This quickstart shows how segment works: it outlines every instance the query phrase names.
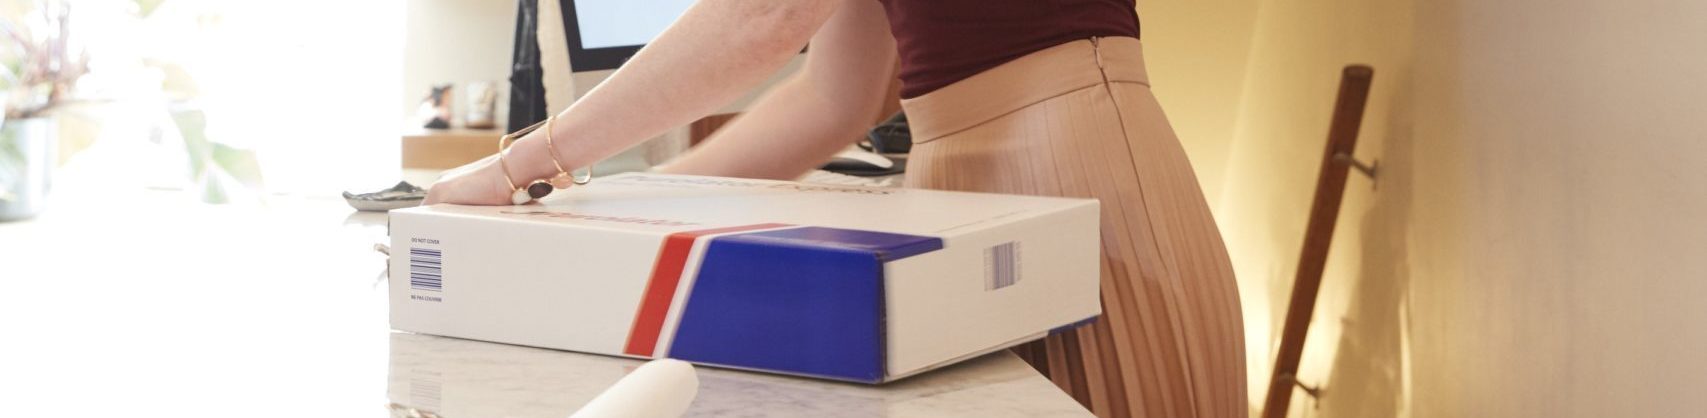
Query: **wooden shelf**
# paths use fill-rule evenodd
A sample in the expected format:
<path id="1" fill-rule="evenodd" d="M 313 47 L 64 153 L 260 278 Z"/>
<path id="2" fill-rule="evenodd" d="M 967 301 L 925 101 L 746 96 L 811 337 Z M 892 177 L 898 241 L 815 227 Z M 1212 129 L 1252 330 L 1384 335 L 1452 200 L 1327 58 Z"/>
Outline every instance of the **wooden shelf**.
<path id="1" fill-rule="evenodd" d="M 496 139 L 504 133 L 499 130 L 452 129 L 440 130 L 419 129 L 404 132 L 401 137 L 402 167 L 414 169 L 446 169 L 458 167 L 478 160 L 496 152 L 497 146 Z"/>

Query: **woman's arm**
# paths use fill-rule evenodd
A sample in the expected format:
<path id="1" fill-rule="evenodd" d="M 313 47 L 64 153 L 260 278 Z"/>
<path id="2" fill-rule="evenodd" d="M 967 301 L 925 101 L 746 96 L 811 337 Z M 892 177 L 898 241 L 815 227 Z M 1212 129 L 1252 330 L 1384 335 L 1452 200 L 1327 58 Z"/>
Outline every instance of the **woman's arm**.
<path id="1" fill-rule="evenodd" d="M 893 75 L 896 57 L 895 46 L 882 5 L 876 1 L 854 1 L 846 4 L 813 36 L 804 69 L 773 89 L 738 118 L 724 127 L 692 152 L 662 167 L 661 172 L 756 178 L 792 179 L 813 168 L 853 141 L 873 125 Z"/>
<path id="2" fill-rule="evenodd" d="M 700 117 L 733 100 L 764 80 L 794 56 L 846 0 L 701 0 L 619 70 L 557 117 L 552 130 L 560 159 L 569 169 L 584 167 L 659 134 Z M 503 167 L 487 159 L 460 170 L 433 186 L 425 203 L 508 204 L 510 189 L 504 177 L 505 171 L 522 187 L 530 180 L 548 177 L 556 172 L 546 148 L 544 128 L 514 143 Z"/>

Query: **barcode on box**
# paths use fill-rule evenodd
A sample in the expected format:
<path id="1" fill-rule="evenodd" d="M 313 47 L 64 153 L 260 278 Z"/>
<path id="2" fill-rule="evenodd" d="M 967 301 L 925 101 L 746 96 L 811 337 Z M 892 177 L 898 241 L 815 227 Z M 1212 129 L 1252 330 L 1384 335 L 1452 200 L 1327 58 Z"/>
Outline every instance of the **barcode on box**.
<path id="1" fill-rule="evenodd" d="M 412 289 L 430 291 L 443 291 L 442 251 L 437 249 L 423 248 L 409 248 L 409 269 L 410 285 Z"/>
<path id="2" fill-rule="evenodd" d="M 1019 279 L 1020 264 L 1019 260 L 1020 250 L 1018 242 L 1008 242 L 991 247 L 985 250 L 984 256 L 985 260 L 986 290 L 998 290 L 1015 284 Z"/>

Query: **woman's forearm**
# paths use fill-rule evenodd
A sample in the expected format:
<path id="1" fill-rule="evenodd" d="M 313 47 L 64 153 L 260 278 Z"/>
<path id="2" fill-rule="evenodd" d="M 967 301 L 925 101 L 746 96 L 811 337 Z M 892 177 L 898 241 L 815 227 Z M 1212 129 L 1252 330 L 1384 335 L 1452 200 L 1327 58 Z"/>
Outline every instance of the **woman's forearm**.
<path id="1" fill-rule="evenodd" d="M 794 56 L 824 21 L 834 12 L 842 0 L 700 0 L 675 23 L 615 73 L 557 117 L 552 132 L 559 155 L 567 170 L 586 166 L 654 136 L 698 118 L 735 99 L 763 81 Z M 508 158 L 511 174 L 518 182 L 550 176 L 556 172 L 546 148 L 543 128 L 515 143 Z"/>
<path id="2" fill-rule="evenodd" d="M 779 85 L 740 116 L 691 152 L 661 167 L 660 171 L 668 173 L 775 179 L 793 179 L 821 164 L 828 157 L 854 141 L 870 125 L 878 107 L 876 97 L 868 101 L 874 105 L 856 109 L 824 102 L 808 78 L 794 77 Z"/>
<path id="3" fill-rule="evenodd" d="M 791 179 L 815 167 L 857 138 L 875 122 L 893 76 L 896 57 L 895 48 L 881 3 L 873 1 L 847 3 L 822 27 L 814 38 L 804 67 L 787 81 L 774 88 L 737 118 L 691 152 L 661 168 L 663 172 L 755 178 Z"/>

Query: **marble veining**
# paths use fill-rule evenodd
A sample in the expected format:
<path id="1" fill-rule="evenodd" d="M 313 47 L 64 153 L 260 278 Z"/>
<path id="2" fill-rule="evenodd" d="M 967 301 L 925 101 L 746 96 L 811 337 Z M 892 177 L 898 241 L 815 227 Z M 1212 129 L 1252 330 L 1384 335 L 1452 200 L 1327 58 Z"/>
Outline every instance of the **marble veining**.
<path id="1" fill-rule="evenodd" d="M 0 225 L 0 330 L 7 331 L 0 346 L 0 415 L 36 417 L 130 416 L 218 417 L 280 417 L 439 416 L 455 418 L 496 417 L 566 417 L 640 363 L 635 360 L 396 332 L 389 330 L 383 256 L 372 245 L 387 240 L 384 214 L 354 213 L 340 200 L 276 197 L 264 205 L 203 206 L 186 194 L 148 192 L 118 195 L 62 196 L 52 209 L 34 220 Z M 699 367 L 700 392 L 690 411 L 695 417 L 1086 417 L 1091 415 L 1011 354 L 1002 352 L 879 387 Z"/>
<path id="2" fill-rule="evenodd" d="M 880 387 L 696 366 L 701 388 L 688 413 L 690 417 L 1087 417 L 1089 413 L 1011 354 L 999 352 Z M 637 360 L 397 332 L 390 335 L 390 399 L 396 404 L 445 417 L 494 416 L 533 417 L 561 417 L 569 414 L 642 363 Z"/>

